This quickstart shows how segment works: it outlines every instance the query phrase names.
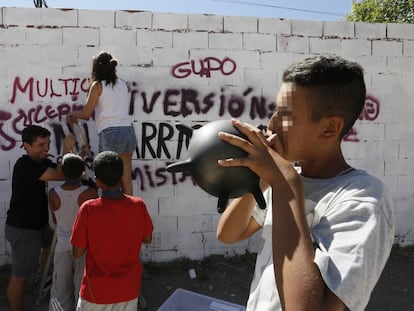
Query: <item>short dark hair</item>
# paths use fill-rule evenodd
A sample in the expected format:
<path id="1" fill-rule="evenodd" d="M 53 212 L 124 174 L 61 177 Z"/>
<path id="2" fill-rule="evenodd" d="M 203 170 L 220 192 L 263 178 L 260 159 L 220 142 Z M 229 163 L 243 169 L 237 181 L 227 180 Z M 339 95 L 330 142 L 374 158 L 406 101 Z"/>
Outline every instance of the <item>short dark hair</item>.
<path id="1" fill-rule="evenodd" d="M 80 179 L 85 169 L 85 164 L 83 160 L 79 155 L 71 153 L 68 153 L 63 156 L 62 161 L 62 172 L 66 179 L 74 180 L 75 179 Z"/>
<path id="2" fill-rule="evenodd" d="M 31 145 L 37 138 L 38 137 L 42 137 L 42 138 L 51 136 L 51 132 L 45 128 L 37 125 L 31 125 L 23 129 L 22 134 L 22 141 L 23 143 L 27 143 Z"/>
<path id="3" fill-rule="evenodd" d="M 291 82 L 303 87 L 310 89 L 310 99 L 312 115 L 312 120 L 316 122 L 322 119 L 323 117 L 336 116 L 342 117 L 344 121 L 344 127 L 341 133 L 340 138 L 344 137 L 346 133 L 350 130 L 359 116 L 365 104 L 366 90 L 363 70 L 361 66 L 355 62 L 348 61 L 338 56 L 332 55 L 319 55 L 317 56 L 309 57 L 292 65 L 285 70 L 283 74 L 283 82 Z"/>
<path id="4" fill-rule="evenodd" d="M 95 158 L 93 162 L 93 167 L 96 178 L 100 180 L 104 184 L 110 187 L 115 186 L 120 183 L 121 178 L 123 173 L 123 163 L 122 159 L 118 153 L 111 151 L 103 151 L 98 154 Z"/>

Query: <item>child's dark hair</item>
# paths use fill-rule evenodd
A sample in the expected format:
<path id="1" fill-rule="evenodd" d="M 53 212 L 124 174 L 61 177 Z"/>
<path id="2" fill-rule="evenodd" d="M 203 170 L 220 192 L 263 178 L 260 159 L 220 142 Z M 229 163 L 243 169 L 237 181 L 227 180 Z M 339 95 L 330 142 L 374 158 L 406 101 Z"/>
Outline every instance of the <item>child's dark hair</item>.
<path id="1" fill-rule="evenodd" d="M 110 83 L 113 85 L 115 84 L 117 79 L 116 68 L 118 62 L 109 52 L 103 51 L 96 55 L 93 59 L 91 78 L 91 85 L 95 81 L 101 82 L 105 81 L 106 85 Z"/>
<path id="2" fill-rule="evenodd" d="M 85 164 L 83 160 L 79 155 L 71 153 L 68 153 L 63 156 L 62 161 L 62 171 L 65 178 L 71 180 L 80 179 L 85 169 Z"/>
<path id="3" fill-rule="evenodd" d="M 103 151 L 96 156 L 93 163 L 93 167 L 96 178 L 100 180 L 104 184 L 109 187 L 115 186 L 119 184 L 123 173 L 123 163 L 122 159 L 118 153 L 111 151 Z"/>
<path id="4" fill-rule="evenodd" d="M 324 117 L 337 116 L 342 117 L 344 121 L 344 127 L 339 138 L 341 138 L 350 130 L 362 111 L 365 102 L 366 92 L 363 70 L 359 64 L 344 59 L 338 56 L 332 55 L 320 55 L 309 57 L 292 65 L 283 72 L 283 82 L 291 82 L 310 90 L 310 99 L 312 115 L 312 120 L 316 122 Z"/>
<path id="5" fill-rule="evenodd" d="M 22 141 L 23 143 L 27 143 L 31 145 L 36 139 L 38 137 L 43 137 L 41 138 L 49 137 L 51 136 L 51 132 L 45 128 L 37 125 L 31 125 L 23 129 L 22 134 Z"/>

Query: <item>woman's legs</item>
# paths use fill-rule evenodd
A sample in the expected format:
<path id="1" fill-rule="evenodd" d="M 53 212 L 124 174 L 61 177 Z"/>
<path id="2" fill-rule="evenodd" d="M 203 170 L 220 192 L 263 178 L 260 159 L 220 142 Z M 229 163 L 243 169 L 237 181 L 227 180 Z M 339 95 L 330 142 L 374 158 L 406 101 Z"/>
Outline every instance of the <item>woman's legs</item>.
<path id="1" fill-rule="evenodd" d="M 123 161 L 123 174 L 121 180 L 121 186 L 124 193 L 128 195 L 133 195 L 133 191 L 131 174 L 132 168 L 132 152 L 128 152 L 124 153 L 121 153 L 120 155 Z"/>

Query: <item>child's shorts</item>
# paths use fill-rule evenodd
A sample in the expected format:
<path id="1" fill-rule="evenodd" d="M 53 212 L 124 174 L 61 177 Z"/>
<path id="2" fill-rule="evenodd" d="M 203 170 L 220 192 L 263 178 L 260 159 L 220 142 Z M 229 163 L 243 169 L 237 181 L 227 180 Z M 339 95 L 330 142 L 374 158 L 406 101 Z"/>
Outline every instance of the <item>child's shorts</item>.
<path id="1" fill-rule="evenodd" d="M 24 277 L 36 272 L 38 267 L 41 248 L 46 248 L 50 246 L 53 236 L 53 231 L 48 224 L 40 230 L 31 229 L 12 227 L 14 226 L 5 225 L 5 237 L 10 242 L 12 253 L 12 259 L 11 272 L 13 276 L 20 277 Z"/>
<path id="2" fill-rule="evenodd" d="M 123 127 L 110 127 L 103 130 L 99 133 L 99 152 L 106 151 L 113 151 L 119 154 L 133 152 L 136 150 L 137 142 L 134 130 L 132 126 L 125 126 Z"/>
<path id="3" fill-rule="evenodd" d="M 138 298 L 129 301 L 111 304 L 97 304 L 89 302 L 85 300 L 81 297 L 80 296 L 77 304 L 76 311 L 136 311 L 138 306 Z"/>

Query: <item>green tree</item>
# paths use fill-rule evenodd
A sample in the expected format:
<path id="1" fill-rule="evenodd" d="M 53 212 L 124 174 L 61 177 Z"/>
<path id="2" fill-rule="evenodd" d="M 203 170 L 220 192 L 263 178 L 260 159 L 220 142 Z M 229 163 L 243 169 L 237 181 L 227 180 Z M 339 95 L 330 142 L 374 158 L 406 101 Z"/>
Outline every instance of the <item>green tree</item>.
<path id="1" fill-rule="evenodd" d="M 352 5 L 352 12 L 346 15 L 346 19 L 349 21 L 358 21 L 372 23 L 414 23 L 414 0 L 363 0 L 358 2 L 353 0 Z"/>

